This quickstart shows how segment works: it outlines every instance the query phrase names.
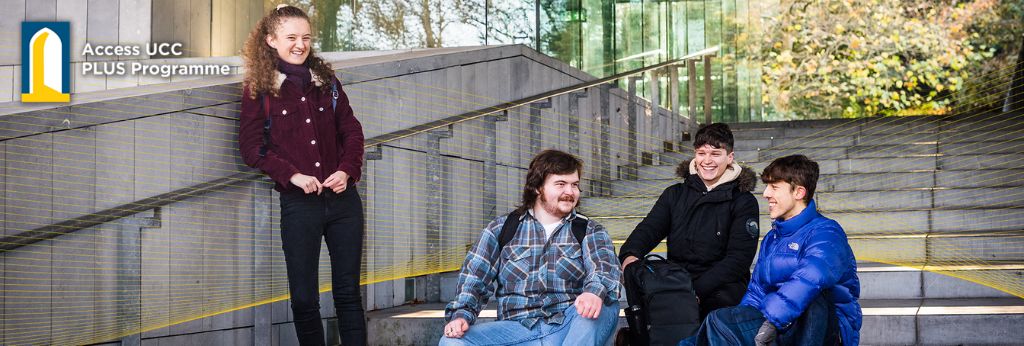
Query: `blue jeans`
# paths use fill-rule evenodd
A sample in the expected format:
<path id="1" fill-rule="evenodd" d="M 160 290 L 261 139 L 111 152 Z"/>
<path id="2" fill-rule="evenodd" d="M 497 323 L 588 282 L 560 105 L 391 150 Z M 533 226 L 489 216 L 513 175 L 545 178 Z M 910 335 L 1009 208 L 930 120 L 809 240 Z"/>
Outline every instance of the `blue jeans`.
<path id="1" fill-rule="evenodd" d="M 765 319 L 761 312 L 753 307 L 740 305 L 733 307 L 718 309 L 709 314 L 699 329 L 696 334 L 679 342 L 678 346 L 731 345 L 753 345 L 755 336 Z M 778 332 L 775 345 L 839 345 L 840 334 L 837 317 L 834 306 L 823 295 L 819 295 L 787 330 Z"/>
<path id="2" fill-rule="evenodd" d="M 541 321 L 537 323 L 531 328 L 527 328 L 517 321 L 496 321 L 472 325 L 462 338 L 450 338 L 442 336 L 438 346 L 461 345 L 488 345 L 492 346 L 505 345 L 604 345 L 617 327 L 619 307 L 617 302 L 610 305 L 604 305 L 597 319 L 589 319 L 581 317 L 577 314 L 575 306 L 568 307 L 564 312 L 565 318 L 562 324 L 548 324 Z"/>
<path id="3" fill-rule="evenodd" d="M 301 345 L 324 345 L 324 333 L 320 314 L 318 274 L 321 242 L 326 241 L 331 261 L 331 282 L 340 338 L 344 345 L 366 345 L 367 334 L 359 282 L 363 240 L 364 219 L 361 199 L 355 186 L 351 186 L 339 195 L 327 188 L 322 194 L 304 194 L 300 191 L 285 192 L 280 195 L 281 213 L 281 237 L 287 272 L 295 330 Z"/>

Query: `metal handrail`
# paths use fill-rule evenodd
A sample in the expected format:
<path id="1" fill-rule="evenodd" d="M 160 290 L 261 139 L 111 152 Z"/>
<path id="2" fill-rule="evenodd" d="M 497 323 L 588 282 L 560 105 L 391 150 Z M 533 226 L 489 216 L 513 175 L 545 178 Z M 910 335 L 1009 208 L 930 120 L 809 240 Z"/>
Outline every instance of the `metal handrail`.
<path id="1" fill-rule="evenodd" d="M 0 252 L 10 251 L 17 248 L 123 218 L 149 210 L 227 187 L 259 178 L 263 174 L 255 171 L 239 173 L 117 206 L 107 209 L 0 238 Z M 691 60 L 701 59 L 718 53 L 720 47 L 714 46 L 682 57 L 657 64 L 624 72 L 607 77 L 562 88 L 504 103 L 429 122 L 409 128 L 391 132 L 367 139 L 364 143 L 364 148 L 371 148 L 389 142 L 478 118 L 572 92 L 585 89 L 654 70 L 681 64 Z"/>

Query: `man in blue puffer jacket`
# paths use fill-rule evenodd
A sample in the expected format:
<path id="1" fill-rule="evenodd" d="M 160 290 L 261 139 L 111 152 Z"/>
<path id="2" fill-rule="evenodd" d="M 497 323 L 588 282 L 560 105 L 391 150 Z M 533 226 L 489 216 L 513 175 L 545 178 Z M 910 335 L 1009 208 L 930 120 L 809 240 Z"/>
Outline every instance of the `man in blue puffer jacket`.
<path id="1" fill-rule="evenodd" d="M 858 301 L 860 290 L 856 269 L 856 262 L 844 231 L 838 223 L 818 213 L 813 197 L 819 173 L 818 164 L 802 155 L 795 155 L 775 159 L 761 174 L 762 181 L 767 185 L 763 195 L 769 204 L 769 213 L 773 221 L 771 231 L 764 237 L 747 292 L 738 307 L 717 310 L 708 316 L 697 335 L 683 341 L 679 345 L 732 344 L 748 344 L 767 345 L 776 342 L 780 345 L 858 345 L 862 319 L 862 312 Z"/>

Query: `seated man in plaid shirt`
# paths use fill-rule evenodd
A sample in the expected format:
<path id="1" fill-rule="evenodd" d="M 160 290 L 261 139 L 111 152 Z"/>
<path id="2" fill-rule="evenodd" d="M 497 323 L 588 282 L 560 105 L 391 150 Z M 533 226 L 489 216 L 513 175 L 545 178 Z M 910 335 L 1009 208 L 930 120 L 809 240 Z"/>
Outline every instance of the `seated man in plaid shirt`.
<path id="1" fill-rule="evenodd" d="M 574 211 L 580 196 L 579 185 L 583 162 L 569 154 L 554 150 L 545 150 L 531 161 L 524 188 L 522 204 L 510 214 L 496 218 L 483 230 L 480 240 L 468 254 L 461 270 L 457 298 L 446 307 L 446 325 L 439 345 L 508 345 L 525 344 L 604 345 L 618 324 L 620 276 L 619 264 L 609 235 L 601 225 Z M 493 288 L 496 292 L 498 321 L 473 325 L 491 294 Z M 516 228 L 504 227 L 506 222 L 511 222 Z M 501 234 L 510 229 L 515 234 Z"/>

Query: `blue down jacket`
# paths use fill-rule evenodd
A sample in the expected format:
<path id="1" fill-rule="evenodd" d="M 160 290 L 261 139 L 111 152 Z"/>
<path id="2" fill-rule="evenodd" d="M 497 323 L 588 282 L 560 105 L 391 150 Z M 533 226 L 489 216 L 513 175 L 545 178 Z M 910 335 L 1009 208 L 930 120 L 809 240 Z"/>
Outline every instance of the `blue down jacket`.
<path id="1" fill-rule="evenodd" d="M 788 220 L 774 220 L 771 231 L 763 239 L 750 284 L 740 304 L 756 308 L 778 328 L 784 329 L 797 319 L 810 303 L 819 295 L 827 291 L 832 293 L 826 296 L 835 306 L 844 345 L 859 345 L 859 328 L 862 323 L 862 312 L 858 301 L 860 292 L 855 259 L 844 231 L 838 223 L 818 213 L 813 199 L 800 214 Z"/>

